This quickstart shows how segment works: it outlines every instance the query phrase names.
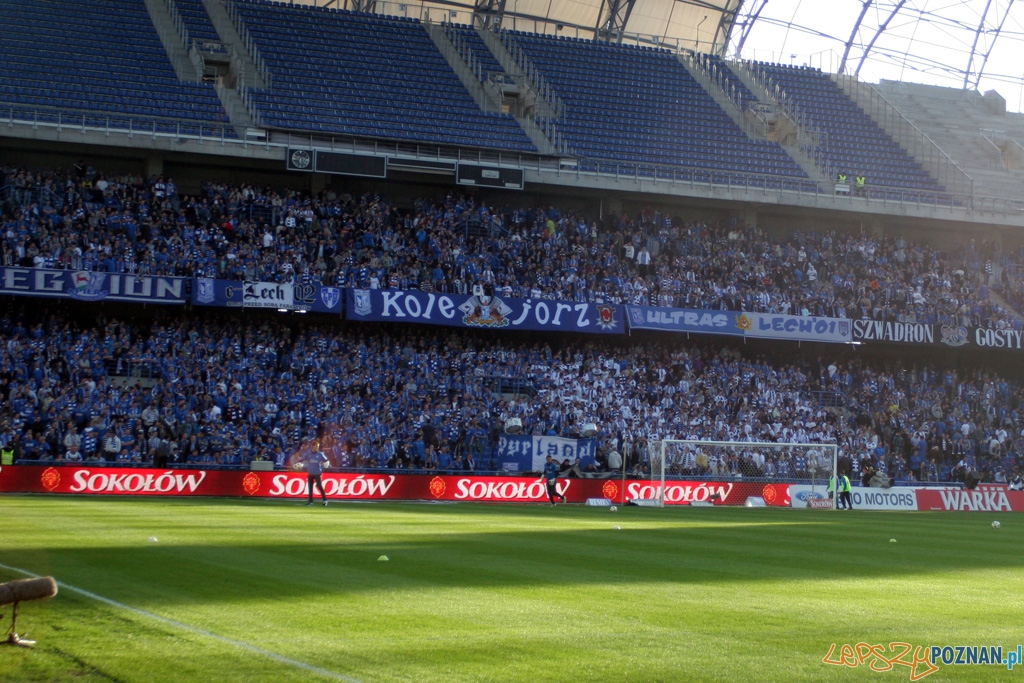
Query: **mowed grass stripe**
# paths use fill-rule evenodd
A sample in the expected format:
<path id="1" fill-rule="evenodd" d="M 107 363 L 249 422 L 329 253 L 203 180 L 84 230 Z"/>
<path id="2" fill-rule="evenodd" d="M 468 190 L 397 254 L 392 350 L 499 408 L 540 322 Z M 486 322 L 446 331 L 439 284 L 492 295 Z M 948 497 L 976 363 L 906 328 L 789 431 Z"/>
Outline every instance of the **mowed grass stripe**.
<path id="1" fill-rule="evenodd" d="M 907 680 L 908 676 L 833 668 L 820 663 L 830 643 L 901 640 L 918 644 L 1013 644 L 1020 611 L 1022 527 L 1007 515 L 999 532 L 989 528 L 990 516 L 726 509 L 606 510 L 567 507 L 386 504 L 307 508 L 286 501 L 154 500 L 18 497 L 0 499 L 0 513 L 27 519 L 24 526 L 0 540 L 0 562 L 16 554 L 59 569 L 88 589 L 106 571 L 117 599 L 247 642 L 366 681 Z M 1000 680 L 1005 668 L 947 668 L 926 680 Z M 252 681 L 272 670 L 248 663 Z M 212 657 L 209 671 L 215 675 L 223 664 Z M 102 661 L 103 648 L 87 655 Z"/>

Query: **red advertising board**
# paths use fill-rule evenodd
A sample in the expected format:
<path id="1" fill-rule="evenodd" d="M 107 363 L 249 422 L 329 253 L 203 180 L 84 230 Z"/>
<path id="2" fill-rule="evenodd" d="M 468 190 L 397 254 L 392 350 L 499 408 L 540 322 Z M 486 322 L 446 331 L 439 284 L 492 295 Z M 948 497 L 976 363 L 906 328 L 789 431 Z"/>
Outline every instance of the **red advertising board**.
<path id="1" fill-rule="evenodd" d="M 918 489 L 916 493 L 918 506 L 918 510 L 979 511 L 987 512 L 1010 511 L 1024 511 L 1024 491 L 1011 490 L 1005 485 L 988 484 L 990 485 L 979 485 L 976 489 L 970 490 L 959 488 L 938 488 Z"/>
<path id="2" fill-rule="evenodd" d="M 129 469 L 75 466 L 44 467 L 34 466 L 7 466 L 0 469 L 0 492 L 24 492 L 107 495 L 225 496 L 284 498 L 300 498 L 307 495 L 306 474 L 293 472 L 253 472 L 153 469 Z M 546 484 L 536 478 L 508 477 L 327 473 L 322 478 L 328 498 L 339 500 L 430 500 L 496 502 L 542 502 L 547 500 Z M 749 496 L 761 496 L 771 506 L 790 506 L 788 485 L 738 482 L 666 481 L 666 504 L 683 505 L 696 501 L 725 505 L 742 505 Z M 607 479 L 559 479 L 557 487 L 570 503 L 582 503 L 593 497 L 609 498 L 618 504 L 630 499 L 658 497 L 658 484 L 643 480 L 619 480 Z"/>

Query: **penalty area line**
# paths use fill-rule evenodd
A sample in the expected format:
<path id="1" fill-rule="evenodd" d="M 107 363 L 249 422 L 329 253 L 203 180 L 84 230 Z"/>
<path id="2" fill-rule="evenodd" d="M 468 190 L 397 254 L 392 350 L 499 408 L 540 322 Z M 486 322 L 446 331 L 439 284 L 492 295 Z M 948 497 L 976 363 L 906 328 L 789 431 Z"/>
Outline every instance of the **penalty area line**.
<path id="1" fill-rule="evenodd" d="M 80 588 L 61 582 L 57 582 L 60 589 L 67 590 L 112 607 L 182 630 L 227 644 L 284 664 L 329 678 L 350 683 L 364 683 L 358 679 L 278 654 L 243 641 L 237 640 L 158 615 L 154 613 L 127 605 Z M 30 578 L 41 578 L 38 574 L 19 568 L 0 563 L 0 569 L 20 574 Z"/>

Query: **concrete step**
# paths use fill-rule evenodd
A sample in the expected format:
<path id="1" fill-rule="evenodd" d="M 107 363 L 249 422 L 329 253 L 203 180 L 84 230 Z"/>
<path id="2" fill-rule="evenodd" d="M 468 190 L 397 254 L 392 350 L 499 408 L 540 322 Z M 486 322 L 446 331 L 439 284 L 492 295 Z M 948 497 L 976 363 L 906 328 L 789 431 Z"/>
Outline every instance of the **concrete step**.
<path id="1" fill-rule="evenodd" d="M 250 131 L 256 131 L 258 127 L 237 91 L 218 83 L 215 87 L 217 93 L 233 127 L 237 136 L 241 139 L 245 139 L 250 136 Z"/>
<path id="2" fill-rule="evenodd" d="M 202 80 L 202 73 L 195 66 L 189 56 L 185 38 L 178 29 L 165 0 L 145 0 L 145 5 L 160 38 L 162 44 L 175 70 L 176 75 L 180 81 L 197 82 Z"/>
<path id="3" fill-rule="evenodd" d="M 223 0 L 202 0 L 205 9 L 223 45 L 231 57 L 230 71 L 234 81 L 231 85 L 237 88 L 252 88 L 263 89 L 270 86 L 270 74 L 265 68 L 261 68 L 262 64 L 254 44 L 241 35 Z"/>

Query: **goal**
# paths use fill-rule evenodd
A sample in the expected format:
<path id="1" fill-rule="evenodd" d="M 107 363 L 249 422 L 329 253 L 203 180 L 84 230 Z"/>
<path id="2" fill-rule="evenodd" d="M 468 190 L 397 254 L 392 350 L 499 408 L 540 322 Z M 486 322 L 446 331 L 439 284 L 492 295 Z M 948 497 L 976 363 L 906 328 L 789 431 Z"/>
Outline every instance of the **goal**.
<path id="1" fill-rule="evenodd" d="M 665 439 L 649 442 L 648 448 L 650 488 L 657 495 L 640 503 L 660 507 L 665 505 L 666 481 L 695 478 L 719 481 L 754 480 L 772 480 L 796 483 L 802 496 L 800 506 L 836 508 L 837 486 L 829 492 L 829 480 L 838 469 L 838 445 L 830 443 L 784 443 Z"/>

